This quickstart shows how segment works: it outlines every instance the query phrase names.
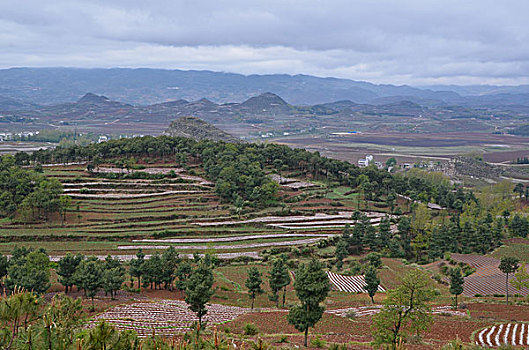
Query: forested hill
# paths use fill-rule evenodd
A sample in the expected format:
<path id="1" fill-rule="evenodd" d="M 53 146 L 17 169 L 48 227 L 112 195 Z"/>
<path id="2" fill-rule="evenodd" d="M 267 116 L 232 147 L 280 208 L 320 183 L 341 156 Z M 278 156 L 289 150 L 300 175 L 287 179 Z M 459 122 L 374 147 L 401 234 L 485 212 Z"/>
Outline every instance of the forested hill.
<path id="1" fill-rule="evenodd" d="M 181 117 L 171 122 L 169 127 L 165 132 L 166 135 L 177 137 L 187 137 L 196 140 L 202 140 L 204 139 L 214 141 L 220 141 L 236 143 L 243 141 L 235 137 L 196 117 Z"/>
<path id="2" fill-rule="evenodd" d="M 163 159 L 171 161 L 177 160 L 177 165 L 187 167 L 191 164 L 202 168 L 209 179 L 215 183 L 217 194 L 225 201 L 236 202 L 240 200 L 247 200 L 258 206 L 265 206 L 272 202 L 277 202 L 277 185 L 267 175 L 284 171 L 296 172 L 299 176 L 315 180 L 361 188 L 363 192 L 370 196 L 376 196 L 402 194 L 425 201 L 433 201 L 447 208 L 460 208 L 467 201 L 473 199 L 460 190 L 456 192 L 447 179 L 437 179 L 435 174 L 410 174 L 406 176 L 399 174 L 392 175 L 385 170 L 374 167 L 360 168 L 350 163 L 323 157 L 317 152 L 310 152 L 303 149 L 293 149 L 283 145 L 215 142 L 206 140 L 197 141 L 187 138 L 163 136 L 155 137 L 148 136 L 128 139 L 121 139 L 85 146 L 61 147 L 51 150 L 40 150 L 31 154 L 21 153 L 15 155 L 18 165 L 27 165 L 31 161 L 42 163 L 59 163 L 87 161 L 93 167 L 104 162 L 111 162 L 117 160 L 124 162 L 128 159 Z"/>

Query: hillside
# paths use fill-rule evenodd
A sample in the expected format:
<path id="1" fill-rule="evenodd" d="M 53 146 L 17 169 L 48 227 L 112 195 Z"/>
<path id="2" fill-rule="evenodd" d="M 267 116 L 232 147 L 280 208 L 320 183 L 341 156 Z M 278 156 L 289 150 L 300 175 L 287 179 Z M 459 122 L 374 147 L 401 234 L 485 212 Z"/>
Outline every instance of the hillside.
<path id="1" fill-rule="evenodd" d="M 215 141 L 221 141 L 235 143 L 241 142 L 241 140 L 206 122 L 196 117 L 181 117 L 171 122 L 169 127 L 165 132 L 165 134 L 175 137 L 184 137 L 191 138 L 195 140 L 201 140 L 205 139 Z"/>

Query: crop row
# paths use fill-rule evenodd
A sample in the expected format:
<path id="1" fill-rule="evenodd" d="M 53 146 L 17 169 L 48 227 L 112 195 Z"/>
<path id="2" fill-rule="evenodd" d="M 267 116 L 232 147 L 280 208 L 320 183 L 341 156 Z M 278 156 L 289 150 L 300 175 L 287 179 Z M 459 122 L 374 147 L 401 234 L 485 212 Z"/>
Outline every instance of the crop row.
<path id="1" fill-rule="evenodd" d="M 491 327 L 485 328 L 478 332 L 475 341 L 476 345 L 488 347 L 503 346 L 511 345 L 514 346 L 529 346 L 529 324 L 521 323 L 515 323 L 513 324 L 510 323 L 497 325 Z"/>

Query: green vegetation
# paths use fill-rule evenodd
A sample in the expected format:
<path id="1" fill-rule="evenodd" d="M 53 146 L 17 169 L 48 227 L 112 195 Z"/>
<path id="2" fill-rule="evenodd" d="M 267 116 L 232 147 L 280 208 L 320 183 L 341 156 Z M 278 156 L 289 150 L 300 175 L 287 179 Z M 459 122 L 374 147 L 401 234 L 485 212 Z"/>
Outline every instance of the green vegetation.
<path id="1" fill-rule="evenodd" d="M 314 259 L 307 264 L 301 265 L 296 272 L 296 279 L 294 283 L 294 287 L 301 304 L 291 308 L 288 317 L 288 322 L 293 325 L 297 329 L 304 332 L 304 345 L 307 346 L 308 342 L 308 329 L 313 326 L 319 321 L 323 314 L 324 309 L 320 304 L 324 301 L 328 294 L 330 289 L 329 282 L 326 274 L 321 263 Z"/>
<path id="2" fill-rule="evenodd" d="M 506 304 L 510 303 L 509 302 L 509 287 L 508 289 L 509 284 L 508 279 L 509 273 L 514 273 L 518 268 L 519 261 L 517 258 L 511 257 L 505 257 L 501 259 L 499 267 L 500 271 L 506 274 L 506 280 L 505 284 L 506 288 Z"/>
<path id="3" fill-rule="evenodd" d="M 464 281 L 461 269 L 460 267 L 455 267 L 457 268 L 452 269 L 450 275 L 450 292 L 455 298 L 455 303 L 454 305 L 456 309 L 459 307 L 458 300 L 458 296 L 463 293 L 463 289 Z"/>
<path id="4" fill-rule="evenodd" d="M 48 220 L 51 214 L 62 212 L 69 207 L 69 202 L 59 198 L 62 191 L 62 185 L 55 179 L 51 179 L 39 173 L 34 169 L 23 168 L 16 165 L 16 158 L 9 155 L 1 156 L 0 163 L 0 213 L 6 216 L 13 218 L 17 215 L 23 222 L 31 222 L 37 220 Z"/>
<path id="5" fill-rule="evenodd" d="M 427 329 L 432 324 L 432 317 L 428 303 L 433 299 L 434 293 L 430 286 L 430 282 L 428 276 L 417 270 L 410 273 L 403 278 L 400 286 L 393 290 L 389 290 L 382 309 L 374 318 L 372 327 L 373 331 L 374 345 L 378 347 L 385 346 L 389 346 L 394 350 L 409 336 L 416 334 Z"/>
<path id="6" fill-rule="evenodd" d="M 251 309 L 253 309 L 256 296 L 265 292 L 261 287 L 262 283 L 262 279 L 259 270 L 255 267 L 251 267 L 248 271 L 248 277 L 245 283 L 246 288 L 248 289 L 248 293 L 251 300 L 252 300 Z"/>

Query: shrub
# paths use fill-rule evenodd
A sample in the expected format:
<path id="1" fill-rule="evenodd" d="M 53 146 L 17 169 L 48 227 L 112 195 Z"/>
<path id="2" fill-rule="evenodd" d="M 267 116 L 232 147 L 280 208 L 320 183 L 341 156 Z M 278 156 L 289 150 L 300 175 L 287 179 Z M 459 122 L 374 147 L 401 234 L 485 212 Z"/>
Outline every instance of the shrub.
<path id="1" fill-rule="evenodd" d="M 356 318 L 357 316 L 356 312 L 352 310 L 348 311 L 347 311 L 345 315 L 347 317 L 345 318 L 351 319 L 351 320 Z"/>
<path id="2" fill-rule="evenodd" d="M 247 335 L 251 336 L 256 335 L 259 333 L 258 329 L 255 325 L 251 323 L 247 323 L 244 327 L 244 334 Z"/>
<path id="3" fill-rule="evenodd" d="M 289 343 L 288 338 L 286 335 L 282 335 L 279 340 L 278 343 Z"/>
<path id="4" fill-rule="evenodd" d="M 326 340 L 325 342 L 318 334 L 318 336 L 312 339 L 311 342 L 310 342 L 313 347 L 320 348 L 324 348 L 326 344 Z"/>
<path id="5" fill-rule="evenodd" d="M 329 347 L 329 350 L 347 350 L 347 345 L 345 344 L 332 343 Z"/>

